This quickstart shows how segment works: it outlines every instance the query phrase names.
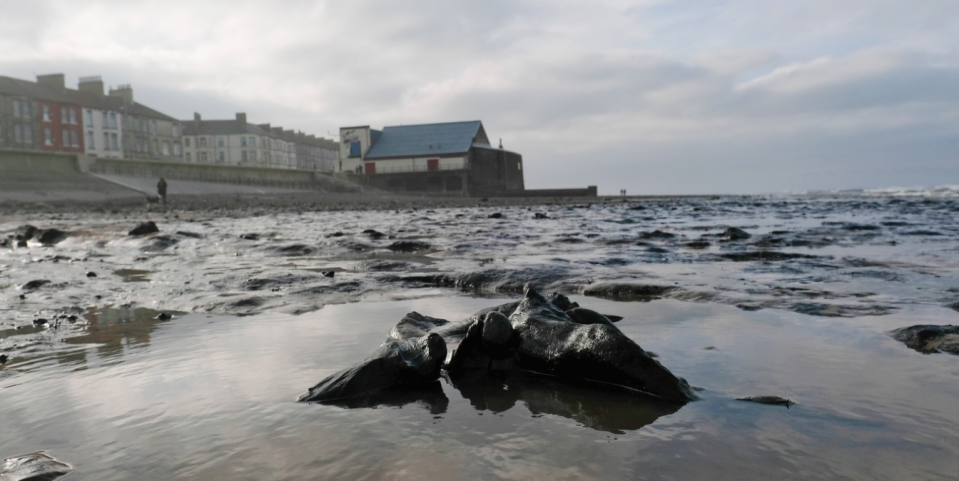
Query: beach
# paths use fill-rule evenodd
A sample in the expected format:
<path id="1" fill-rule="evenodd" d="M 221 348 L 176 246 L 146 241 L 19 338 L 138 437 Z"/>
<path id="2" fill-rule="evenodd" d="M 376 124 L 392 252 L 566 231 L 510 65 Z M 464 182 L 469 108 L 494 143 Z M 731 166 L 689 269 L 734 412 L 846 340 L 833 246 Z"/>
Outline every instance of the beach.
<path id="1" fill-rule="evenodd" d="M 96 479 L 226 477 L 261 479 L 320 477 L 578 478 L 655 476 L 732 478 L 774 476 L 786 479 L 948 479 L 953 471 L 959 428 L 954 405 L 956 355 L 915 350 L 890 336 L 892 330 L 918 324 L 949 325 L 959 319 L 959 196 L 946 192 L 861 192 L 754 196 L 567 199 L 427 198 L 309 192 L 179 195 L 163 206 L 133 196 L 123 202 L 1 202 L 0 296 L 5 306 L 0 324 L 0 386 L 5 394 L 3 452 L 50 450 L 76 468 L 74 479 Z M 441 379 L 440 389 L 351 407 L 293 402 L 319 379 L 365 358 L 408 311 L 458 321 L 483 308 L 522 298 L 525 286 L 566 295 L 585 307 L 624 318 L 616 326 L 698 390 L 701 400 L 673 408 L 612 387 L 529 376 L 490 374 L 466 381 Z M 790 408 L 741 402 L 738 397 L 777 395 L 795 402 Z M 131 229 L 152 221 L 158 232 L 130 236 Z M 38 230 L 22 244 L 16 239 L 27 224 Z"/>

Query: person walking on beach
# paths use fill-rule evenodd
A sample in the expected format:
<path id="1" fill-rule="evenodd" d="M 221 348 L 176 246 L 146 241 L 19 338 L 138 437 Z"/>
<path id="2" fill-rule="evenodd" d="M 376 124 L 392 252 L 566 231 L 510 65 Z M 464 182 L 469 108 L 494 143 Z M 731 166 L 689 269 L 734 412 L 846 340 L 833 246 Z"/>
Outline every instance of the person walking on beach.
<path id="1" fill-rule="evenodd" d="M 159 199 L 162 204 L 166 205 L 167 183 L 165 178 L 161 177 L 157 185 L 157 190 Z"/>

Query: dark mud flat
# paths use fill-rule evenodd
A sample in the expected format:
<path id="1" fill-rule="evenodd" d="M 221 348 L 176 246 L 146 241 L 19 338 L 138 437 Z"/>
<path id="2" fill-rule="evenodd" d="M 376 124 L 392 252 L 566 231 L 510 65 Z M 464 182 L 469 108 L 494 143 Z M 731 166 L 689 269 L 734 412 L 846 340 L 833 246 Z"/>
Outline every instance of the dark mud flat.
<path id="1" fill-rule="evenodd" d="M 203 209 L 14 212 L 0 221 L 0 389 L 4 436 L 0 437 L 0 458 L 44 451 L 75 469 L 66 479 L 557 478 L 612 478 L 953 479 L 959 447 L 957 355 L 929 353 L 952 345 L 955 334 L 891 337 L 905 327 L 959 325 L 959 200 L 949 192 L 907 196 L 879 194 L 665 199 L 513 205 L 505 203 L 366 205 L 367 210 L 310 209 L 309 204 Z M 564 293 L 583 306 L 621 319 L 615 325 L 697 389 L 700 400 L 676 407 L 607 386 L 532 376 L 488 372 L 440 382 L 428 390 L 379 393 L 338 406 L 297 404 L 294 399 L 319 379 L 352 365 L 381 344 L 385 333 L 411 310 L 456 322 L 482 309 L 520 298 L 527 281 L 543 291 Z M 790 407 L 738 401 L 762 396 L 789 399 Z M 146 220 L 156 222 L 159 232 L 130 236 L 129 231 Z"/>

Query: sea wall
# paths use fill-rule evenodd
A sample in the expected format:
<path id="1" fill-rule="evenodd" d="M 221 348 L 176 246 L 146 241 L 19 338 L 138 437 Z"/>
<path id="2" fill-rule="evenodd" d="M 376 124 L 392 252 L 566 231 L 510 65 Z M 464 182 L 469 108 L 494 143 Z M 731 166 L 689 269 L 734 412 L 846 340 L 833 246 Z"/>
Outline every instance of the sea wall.
<path id="1" fill-rule="evenodd" d="M 354 192 L 362 189 L 358 186 L 347 183 L 318 172 L 298 170 L 235 166 L 159 162 L 153 161 L 108 159 L 95 159 L 90 163 L 89 172 L 97 174 L 170 179 L 251 185 L 306 190 L 323 190 L 343 192 Z"/>

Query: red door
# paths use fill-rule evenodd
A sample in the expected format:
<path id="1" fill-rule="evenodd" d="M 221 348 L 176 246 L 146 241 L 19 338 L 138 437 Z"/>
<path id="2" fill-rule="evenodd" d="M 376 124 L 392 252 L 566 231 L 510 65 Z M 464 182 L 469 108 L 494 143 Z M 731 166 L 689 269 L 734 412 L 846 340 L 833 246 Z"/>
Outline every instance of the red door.
<path id="1" fill-rule="evenodd" d="M 365 174 L 370 175 L 372 175 L 376 173 L 376 164 L 373 162 L 369 162 L 365 163 Z"/>
<path id="2" fill-rule="evenodd" d="M 439 159 L 428 159 L 427 162 L 428 171 L 438 171 L 439 169 Z"/>

